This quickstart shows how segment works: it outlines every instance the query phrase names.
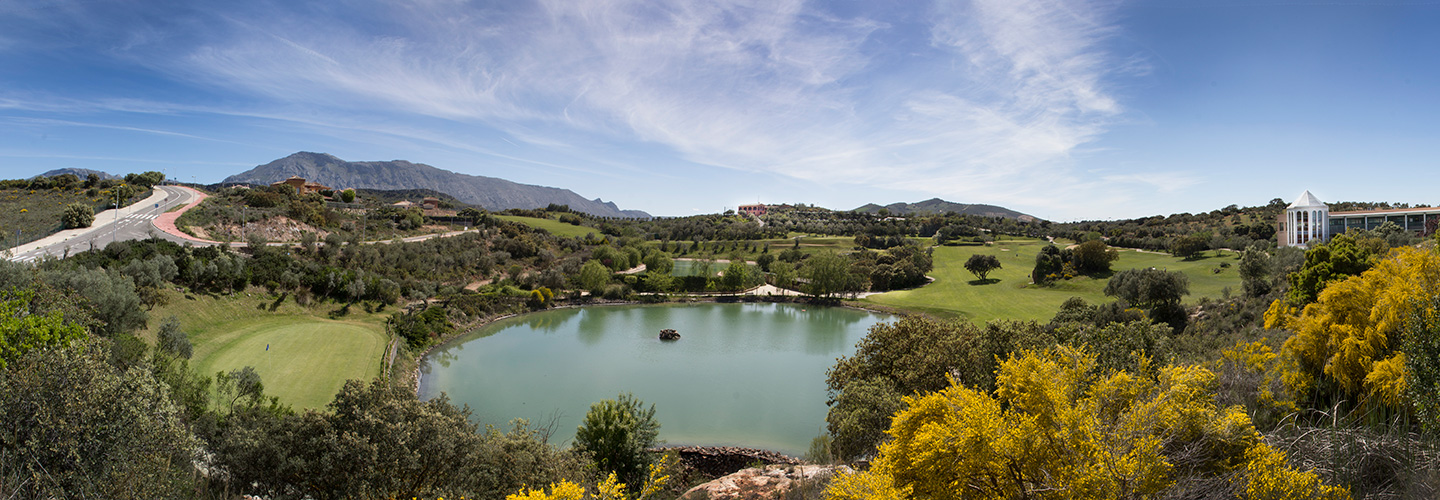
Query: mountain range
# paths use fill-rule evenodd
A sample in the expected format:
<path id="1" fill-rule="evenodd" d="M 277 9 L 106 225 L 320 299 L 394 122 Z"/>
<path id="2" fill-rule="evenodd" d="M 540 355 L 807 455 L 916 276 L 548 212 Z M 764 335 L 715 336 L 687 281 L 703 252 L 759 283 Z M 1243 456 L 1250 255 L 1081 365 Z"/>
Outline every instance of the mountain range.
<path id="1" fill-rule="evenodd" d="M 883 206 L 871 203 L 854 209 L 855 212 L 876 213 L 882 208 L 887 209 L 889 213 L 899 215 L 904 214 L 927 213 L 941 214 L 952 212 L 959 214 L 989 217 L 1000 217 L 1024 220 L 1034 220 L 1032 216 L 994 205 L 954 203 L 937 198 L 915 203 L 898 202 Z"/>
<path id="2" fill-rule="evenodd" d="M 613 203 L 599 199 L 589 200 L 567 189 L 523 184 L 497 178 L 462 174 L 427 165 L 402 160 L 350 162 L 325 153 L 299 152 L 226 178 L 223 183 L 244 183 L 266 185 L 296 176 L 338 189 L 349 188 L 383 190 L 428 189 L 448 194 L 462 202 L 492 210 L 543 208 L 551 204 L 568 205 L 572 210 L 605 217 L 649 218 L 651 214 L 636 210 L 621 210 Z"/>
<path id="3" fill-rule="evenodd" d="M 73 174 L 82 180 L 85 180 L 89 174 L 93 173 L 97 175 L 99 179 L 106 180 L 115 179 L 119 179 L 120 177 L 102 171 L 80 168 L 63 168 L 48 171 L 38 175 L 37 177 L 52 177 L 65 174 Z"/>

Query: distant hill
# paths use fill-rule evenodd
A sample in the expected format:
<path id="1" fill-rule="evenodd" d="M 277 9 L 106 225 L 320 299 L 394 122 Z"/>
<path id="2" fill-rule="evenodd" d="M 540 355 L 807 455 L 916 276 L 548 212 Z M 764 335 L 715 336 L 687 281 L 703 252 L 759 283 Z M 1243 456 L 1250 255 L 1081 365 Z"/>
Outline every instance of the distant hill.
<path id="1" fill-rule="evenodd" d="M 112 175 L 102 171 L 80 168 L 64 168 L 52 170 L 41 174 L 35 177 L 52 177 L 65 174 L 73 174 L 82 180 L 86 179 L 90 173 L 97 174 L 100 180 L 119 179 L 119 176 Z"/>
<path id="2" fill-rule="evenodd" d="M 960 214 L 990 217 L 1000 217 L 1024 220 L 1033 220 L 1034 217 L 1002 207 L 983 204 L 967 204 L 950 202 L 937 198 L 915 203 L 898 202 L 883 206 L 875 204 L 868 204 L 852 210 L 856 212 L 876 213 L 882 208 L 888 209 L 889 213 L 898 215 L 903 214 L 930 213 L 941 214 L 949 212 Z"/>
<path id="3" fill-rule="evenodd" d="M 573 210 L 598 216 L 650 218 L 650 214 L 636 210 L 621 210 L 612 202 L 606 202 L 600 199 L 588 200 L 569 190 L 558 188 L 521 184 L 497 178 L 462 174 L 404 160 L 385 161 L 349 162 L 325 153 L 299 152 L 225 179 L 222 183 L 247 183 L 265 185 L 296 176 L 338 189 L 349 188 L 383 190 L 429 189 L 448 194 L 462 202 L 491 210 L 543 208 L 551 204 L 567 205 Z"/>

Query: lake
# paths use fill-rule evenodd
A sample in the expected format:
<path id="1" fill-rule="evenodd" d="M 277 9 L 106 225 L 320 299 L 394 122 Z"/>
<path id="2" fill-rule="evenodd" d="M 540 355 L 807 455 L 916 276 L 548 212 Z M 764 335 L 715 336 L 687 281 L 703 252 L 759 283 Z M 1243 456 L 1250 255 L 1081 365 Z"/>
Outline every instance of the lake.
<path id="1" fill-rule="evenodd" d="M 850 355 L 870 326 L 891 317 L 857 310 L 796 304 L 733 304 L 703 303 L 635 306 L 609 306 L 546 311 L 498 321 L 437 348 L 421 361 L 420 398 L 430 399 L 445 391 L 456 404 L 469 404 L 479 422 L 507 429 L 512 418 L 527 418 L 534 424 L 555 423 L 554 443 L 567 444 L 591 403 L 627 392 L 656 407 L 661 439 L 672 445 L 727 445 L 763 448 L 799 456 L 807 450 L 811 439 L 823 432 L 827 413 L 825 375 L 837 357 Z M 660 329 L 675 328 L 683 337 L 674 343 L 657 340 Z"/>

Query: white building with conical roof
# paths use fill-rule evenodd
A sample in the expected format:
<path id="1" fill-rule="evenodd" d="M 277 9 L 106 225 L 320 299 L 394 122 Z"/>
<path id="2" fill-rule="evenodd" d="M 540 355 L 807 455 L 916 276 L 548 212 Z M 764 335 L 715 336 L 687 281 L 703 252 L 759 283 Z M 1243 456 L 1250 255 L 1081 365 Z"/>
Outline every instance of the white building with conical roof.
<path id="1" fill-rule="evenodd" d="M 1286 208 L 1286 219 L 1285 246 L 1307 246 L 1310 241 L 1325 242 L 1329 237 L 1328 206 L 1306 189 L 1298 199 Z"/>
<path id="2" fill-rule="evenodd" d="M 1307 190 L 1294 202 L 1288 206 L 1283 217 L 1280 221 L 1277 239 L 1279 246 L 1293 246 L 1308 247 L 1312 242 L 1323 243 L 1333 236 L 1355 229 L 1375 230 L 1388 222 L 1403 230 L 1425 236 L 1432 234 L 1440 227 L 1440 208 L 1432 207 L 1330 212 L 1328 206 Z"/>

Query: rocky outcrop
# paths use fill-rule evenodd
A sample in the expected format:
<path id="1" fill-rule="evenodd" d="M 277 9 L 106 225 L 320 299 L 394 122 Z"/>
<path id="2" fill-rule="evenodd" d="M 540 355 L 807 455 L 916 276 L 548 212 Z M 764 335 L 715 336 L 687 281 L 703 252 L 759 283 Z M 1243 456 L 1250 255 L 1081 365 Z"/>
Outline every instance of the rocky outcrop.
<path id="1" fill-rule="evenodd" d="M 780 499 L 787 498 L 792 489 L 805 488 L 818 490 L 823 488 L 835 474 L 853 472 L 848 466 L 789 465 L 769 465 L 762 468 L 747 468 L 692 488 L 681 496 L 679 500 Z"/>
<path id="2" fill-rule="evenodd" d="M 722 446 L 670 446 L 650 450 L 657 452 L 674 454 L 686 468 L 694 471 L 708 478 L 717 478 L 740 470 L 757 463 L 766 464 L 799 465 L 804 462 L 798 459 L 768 450 L 749 448 Z"/>

